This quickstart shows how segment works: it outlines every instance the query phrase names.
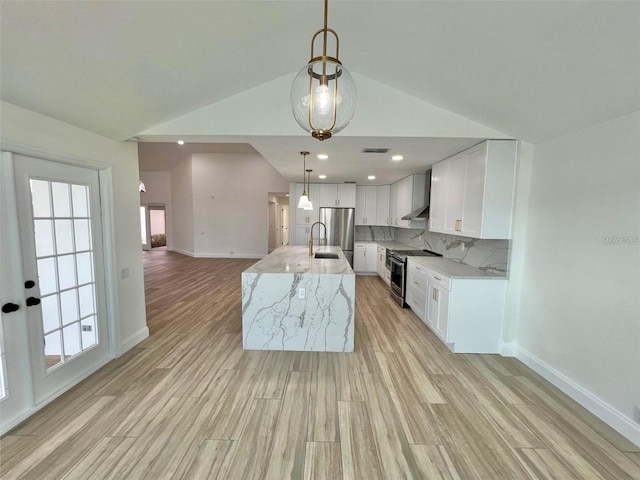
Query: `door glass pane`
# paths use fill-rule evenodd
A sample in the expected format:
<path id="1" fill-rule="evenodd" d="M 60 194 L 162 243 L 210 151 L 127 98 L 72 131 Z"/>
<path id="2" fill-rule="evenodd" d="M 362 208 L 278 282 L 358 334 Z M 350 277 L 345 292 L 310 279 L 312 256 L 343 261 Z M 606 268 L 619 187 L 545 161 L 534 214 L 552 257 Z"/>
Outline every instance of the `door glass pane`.
<path id="1" fill-rule="evenodd" d="M 61 301 L 62 321 L 63 325 L 66 325 L 72 322 L 79 320 L 78 312 L 77 293 L 77 289 L 73 289 L 61 293 L 60 296 Z"/>
<path id="2" fill-rule="evenodd" d="M 48 219 L 46 220 L 34 220 L 35 237 L 36 255 L 38 257 L 54 255 L 52 221 Z"/>
<path id="3" fill-rule="evenodd" d="M 79 294 L 80 308 L 80 316 L 81 318 L 95 313 L 95 307 L 93 294 L 94 286 L 93 284 L 89 284 L 78 289 Z"/>
<path id="4" fill-rule="evenodd" d="M 91 249 L 91 242 L 89 226 L 89 220 L 74 220 L 75 230 L 76 251 L 83 251 Z"/>
<path id="5" fill-rule="evenodd" d="M 91 230 L 91 211 L 89 186 L 69 183 L 30 179 L 34 223 L 34 230 L 41 304 L 42 323 L 44 336 L 44 357 L 46 370 L 65 362 L 69 358 L 99 344 L 97 325 L 96 289 L 94 269 Z"/>
<path id="6" fill-rule="evenodd" d="M 88 217 L 89 215 L 88 190 L 86 186 L 82 185 L 72 185 L 73 213 L 73 217 Z"/>
<path id="7" fill-rule="evenodd" d="M 47 258 L 43 259 L 37 260 L 37 265 L 39 282 L 40 292 L 41 295 L 47 295 L 57 291 L 56 268 L 56 263 L 55 258 Z"/>
<path id="8" fill-rule="evenodd" d="M 78 281 L 78 285 L 89 283 L 94 281 L 93 273 L 93 264 L 92 253 L 87 252 L 85 253 L 81 253 L 76 255 L 77 270 Z"/>
<path id="9" fill-rule="evenodd" d="M 43 322 L 44 333 L 47 333 L 55 329 L 60 328 L 59 301 L 59 294 L 56 294 L 41 298 Z"/>
<path id="10" fill-rule="evenodd" d="M 44 336 L 44 344 L 45 366 L 48 369 L 60 363 L 62 359 L 62 348 L 60 336 L 61 332 L 58 330 Z"/>
<path id="11" fill-rule="evenodd" d="M 83 349 L 81 349 L 80 332 L 79 323 L 73 323 L 63 329 L 64 351 L 65 359 L 78 353 Z"/>
<path id="12" fill-rule="evenodd" d="M 60 254 L 70 253 L 73 252 L 73 235 L 72 224 L 71 220 L 55 220 L 55 227 L 56 245 L 57 253 Z"/>
<path id="13" fill-rule="evenodd" d="M 58 257 L 58 269 L 59 287 L 61 290 L 71 288 L 77 286 L 76 282 L 75 273 L 75 268 L 74 255 L 66 255 Z"/>
<path id="14" fill-rule="evenodd" d="M 54 217 L 71 217 L 70 196 L 69 185 L 65 183 L 52 182 L 52 191 L 54 211 Z"/>
<path id="15" fill-rule="evenodd" d="M 30 182 L 30 186 L 32 198 L 33 212 L 34 217 L 51 217 L 50 193 L 49 190 L 49 182 L 41 180 L 31 179 Z"/>
<path id="16" fill-rule="evenodd" d="M 96 319 L 95 315 L 82 320 L 81 325 L 82 343 L 82 347 L 84 351 L 97 343 L 96 338 Z"/>

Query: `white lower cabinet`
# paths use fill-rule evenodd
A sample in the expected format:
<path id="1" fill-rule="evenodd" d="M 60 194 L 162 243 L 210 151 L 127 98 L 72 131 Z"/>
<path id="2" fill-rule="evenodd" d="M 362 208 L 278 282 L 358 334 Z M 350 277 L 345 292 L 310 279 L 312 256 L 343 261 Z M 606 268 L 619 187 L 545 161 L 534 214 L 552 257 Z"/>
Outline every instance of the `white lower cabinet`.
<path id="1" fill-rule="evenodd" d="M 353 270 L 358 273 L 376 273 L 377 269 L 377 245 L 373 243 L 358 243 L 356 242 L 354 246 L 354 253 Z"/>
<path id="2" fill-rule="evenodd" d="M 507 280 L 501 279 L 477 277 L 471 278 L 450 278 L 410 259 L 408 263 L 406 301 L 418 317 L 455 353 L 499 353 L 502 331 Z"/>
<path id="3" fill-rule="evenodd" d="M 405 299 L 407 303 L 420 319 L 425 322 L 427 279 L 426 268 L 417 264 L 411 260 L 408 260 L 407 265 L 407 282 L 406 286 Z"/>

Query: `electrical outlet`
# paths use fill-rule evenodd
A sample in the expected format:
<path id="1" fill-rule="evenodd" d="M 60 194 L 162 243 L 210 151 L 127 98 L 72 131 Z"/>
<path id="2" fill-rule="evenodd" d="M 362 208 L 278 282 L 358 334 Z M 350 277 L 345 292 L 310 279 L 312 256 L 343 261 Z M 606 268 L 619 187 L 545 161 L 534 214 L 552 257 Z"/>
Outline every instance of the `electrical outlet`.
<path id="1" fill-rule="evenodd" d="M 301 299 L 305 299 L 306 297 L 306 292 L 305 288 L 299 288 L 298 291 L 298 297 Z"/>
<path id="2" fill-rule="evenodd" d="M 640 405 L 636 405 L 634 409 L 634 417 L 633 417 L 635 422 L 640 423 Z"/>
<path id="3" fill-rule="evenodd" d="M 129 268 L 122 268 L 121 271 L 121 279 L 125 279 L 129 277 Z"/>

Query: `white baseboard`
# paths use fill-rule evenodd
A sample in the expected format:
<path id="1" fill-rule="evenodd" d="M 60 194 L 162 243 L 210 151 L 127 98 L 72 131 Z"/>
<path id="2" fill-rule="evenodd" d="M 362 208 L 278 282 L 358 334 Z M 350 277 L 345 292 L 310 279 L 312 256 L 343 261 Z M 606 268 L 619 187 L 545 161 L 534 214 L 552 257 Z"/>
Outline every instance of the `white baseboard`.
<path id="1" fill-rule="evenodd" d="M 227 254 L 205 253 L 199 253 L 192 255 L 196 258 L 231 258 L 254 259 L 262 259 L 268 255 L 264 253 L 260 254 L 252 253 L 240 253 L 231 255 Z"/>
<path id="2" fill-rule="evenodd" d="M 640 446 L 640 425 L 635 424 L 631 418 L 627 417 L 622 413 L 576 383 L 568 377 L 521 347 L 517 346 L 515 347 L 516 358 L 533 370 L 614 429 L 636 445 Z"/>
<path id="3" fill-rule="evenodd" d="M 176 248 L 172 250 L 172 251 L 185 255 L 192 257 L 196 257 L 195 256 L 194 252 L 192 252 L 184 250 L 177 248 Z"/>
<path id="4" fill-rule="evenodd" d="M 149 329 L 145 325 L 145 327 L 127 338 L 121 342 L 120 347 L 120 353 L 121 355 L 131 349 L 144 340 L 149 337 Z"/>
<path id="5" fill-rule="evenodd" d="M 231 258 L 254 259 L 262 259 L 268 255 L 264 253 L 241 253 L 230 255 L 231 254 L 208 253 L 197 253 L 176 248 L 171 251 L 195 258 Z"/>
<path id="6" fill-rule="evenodd" d="M 504 357 L 516 357 L 517 345 L 516 343 L 500 343 L 499 348 L 499 354 Z"/>

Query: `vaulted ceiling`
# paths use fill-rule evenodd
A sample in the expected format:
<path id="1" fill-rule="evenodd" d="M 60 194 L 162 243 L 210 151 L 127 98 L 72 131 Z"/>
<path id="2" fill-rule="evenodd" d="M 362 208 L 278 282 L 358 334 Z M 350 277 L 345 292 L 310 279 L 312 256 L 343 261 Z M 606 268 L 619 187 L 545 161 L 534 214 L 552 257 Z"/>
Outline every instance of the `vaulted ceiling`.
<path id="1" fill-rule="evenodd" d="M 385 134 L 365 126 L 374 123 L 418 124 L 435 111 L 450 111 L 480 126 L 476 129 L 449 130 L 442 135 L 428 127 L 423 130 L 421 148 L 429 148 L 429 137 L 447 137 L 448 149 L 440 143 L 438 154 L 456 149 L 481 138 L 514 137 L 534 143 L 640 109 L 640 2 L 514 1 L 510 2 L 358 1 L 330 0 L 328 24 L 340 34 L 342 63 L 367 85 L 365 98 L 359 97 L 355 120 L 340 135 L 355 151 L 341 153 L 353 156 L 368 142 Z M 220 128 L 193 128 L 193 121 L 180 124 L 182 129 L 157 128 L 194 112 L 216 106 L 268 84 L 289 84 L 308 59 L 311 34 L 322 25 L 323 1 L 54 1 L 32 2 L 2 0 L 0 4 L 1 76 L 1 99 L 119 141 L 141 135 L 142 140 L 171 141 L 181 136 L 207 143 L 250 143 L 272 163 L 301 149 L 307 140 L 291 116 L 291 130 L 263 124 L 261 131 L 222 132 Z M 418 107 L 398 112 L 391 122 L 385 117 L 386 103 L 397 94 L 413 101 Z M 283 105 L 274 118 L 289 110 L 288 98 L 280 89 L 265 101 L 270 105 Z M 247 107 L 246 118 L 260 111 L 269 123 L 269 110 L 257 104 Z M 328 141 L 321 148 L 339 154 L 340 142 Z M 263 153 L 255 138 L 270 137 Z M 386 135 L 400 142 L 404 135 L 396 133 Z M 363 112 L 373 112 L 374 118 L 364 118 Z M 283 149 L 274 148 L 280 138 Z"/>

